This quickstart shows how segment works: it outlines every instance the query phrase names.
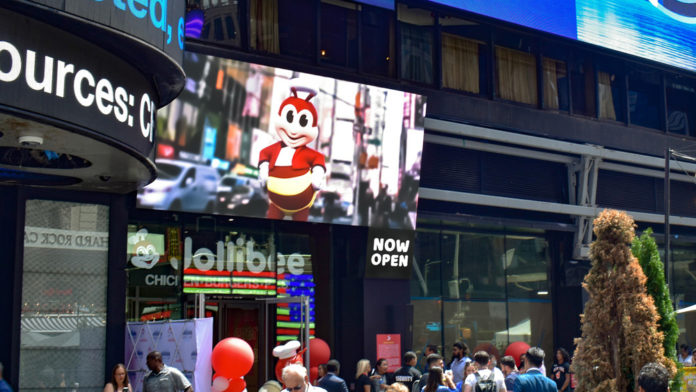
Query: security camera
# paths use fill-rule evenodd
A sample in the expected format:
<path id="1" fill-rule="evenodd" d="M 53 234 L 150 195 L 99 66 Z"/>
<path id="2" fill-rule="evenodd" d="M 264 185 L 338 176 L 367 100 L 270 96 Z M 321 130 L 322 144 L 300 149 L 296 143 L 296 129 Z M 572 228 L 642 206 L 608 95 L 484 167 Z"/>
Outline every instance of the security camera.
<path id="1" fill-rule="evenodd" d="M 39 146 L 43 144 L 43 137 L 39 136 L 29 135 L 23 135 L 18 137 L 18 143 L 24 147 L 35 147 Z"/>
<path id="2" fill-rule="evenodd" d="M 111 176 L 104 175 L 100 175 L 99 178 L 100 180 L 104 182 L 108 182 L 111 178 Z"/>

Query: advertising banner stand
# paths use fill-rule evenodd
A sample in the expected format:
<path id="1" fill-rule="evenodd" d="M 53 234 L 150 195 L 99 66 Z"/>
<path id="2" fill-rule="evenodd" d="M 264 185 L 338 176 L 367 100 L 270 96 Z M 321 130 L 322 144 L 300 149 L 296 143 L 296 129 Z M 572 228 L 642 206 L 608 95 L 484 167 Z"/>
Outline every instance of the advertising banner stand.
<path id="1" fill-rule="evenodd" d="M 213 318 L 200 318 L 191 320 L 177 320 L 158 322 L 130 322 L 126 324 L 125 349 L 124 361 L 132 386 L 130 391 L 141 392 L 143 387 L 143 379 L 149 370 L 146 363 L 147 353 L 158 350 L 162 355 L 162 359 L 165 365 L 177 368 L 189 379 L 195 391 L 207 392 L 211 391 L 212 375 L 212 369 L 210 361 L 212 349 Z"/>

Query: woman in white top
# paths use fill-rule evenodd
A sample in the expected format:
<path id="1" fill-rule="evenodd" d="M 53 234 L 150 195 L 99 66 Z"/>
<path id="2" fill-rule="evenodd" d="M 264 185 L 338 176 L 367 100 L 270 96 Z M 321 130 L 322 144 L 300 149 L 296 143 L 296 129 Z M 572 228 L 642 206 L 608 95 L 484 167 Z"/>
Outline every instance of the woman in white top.
<path id="1" fill-rule="evenodd" d="M 115 365 L 112 371 L 112 376 L 111 381 L 106 384 L 104 388 L 104 392 L 128 392 L 130 387 L 129 382 L 128 376 L 124 364 L 118 363 L 120 364 Z"/>
<path id="2" fill-rule="evenodd" d="M 689 346 L 685 344 L 681 344 L 680 347 L 680 351 L 678 357 L 679 362 L 683 364 L 685 366 L 692 366 L 693 359 L 690 347 Z"/>

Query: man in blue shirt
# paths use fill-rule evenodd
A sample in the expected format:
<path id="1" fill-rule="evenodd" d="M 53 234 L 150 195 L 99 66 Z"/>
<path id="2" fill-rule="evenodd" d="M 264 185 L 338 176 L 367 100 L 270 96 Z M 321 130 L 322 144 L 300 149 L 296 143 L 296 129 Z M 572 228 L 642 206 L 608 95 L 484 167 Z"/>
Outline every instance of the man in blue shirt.
<path id="1" fill-rule="evenodd" d="M 12 392 L 12 389 L 8 383 L 4 380 L 3 375 L 3 366 L 1 362 L 0 363 L 0 392 Z"/>
<path id="2" fill-rule="evenodd" d="M 501 369 L 505 377 L 505 384 L 508 391 L 512 391 L 514 388 L 514 381 L 519 375 L 514 358 L 511 356 L 505 356 L 501 358 Z"/>
<path id="3" fill-rule="evenodd" d="M 526 371 L 515 379 L 513 388 L 515 392 L 557 392 L 557 387 L 555 382 L 545 376 L 539 369 L 543 362 L 545 354 L 541 348 L 537 347 L 531 347 L 525 355 L 524 364 Z"/>
<path id="4" fill-rule="evenodd" d="M 340 363 L 335 359 L 331 359 L 326 363 L 327 374 L 319 381 L 318 386 L 324 389 L 328 392 L 348 392 L 347 384 L 343 379 L 338 376 L 340 369 Z"/>
<path id="5" fill-rule="evenodd" d="M 452 349 L 452 360 L 450 364 L 450 369 L 452 370 L 453 380 L 455 384 L 465 379 L 464 370 L 467 362 L 470 362 L 471 360 L 468 356 L 468 347 L 466 344 L 459 342 L 454 342 Z"/>

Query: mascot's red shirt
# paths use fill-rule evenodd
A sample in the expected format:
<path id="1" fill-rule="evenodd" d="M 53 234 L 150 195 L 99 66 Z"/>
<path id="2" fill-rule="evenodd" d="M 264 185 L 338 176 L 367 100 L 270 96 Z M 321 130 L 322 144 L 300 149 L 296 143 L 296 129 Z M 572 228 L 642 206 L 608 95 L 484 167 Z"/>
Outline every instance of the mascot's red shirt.
<path id="1" fill-rule="evenodd" d="M 269 175 L 267 186 L 271 202 L 286 213 L 293 213 L 310 207 L 313 202 L 316 193 L 312 186 L 311 169 L 317 166 L 325 168 L 325 157 L 320 153 L 310 148 L 303 146 L 296 148 L 287 147 L 280 141 L 263 149 L 260 153 L 260 163 L 269 162 Z"/>

